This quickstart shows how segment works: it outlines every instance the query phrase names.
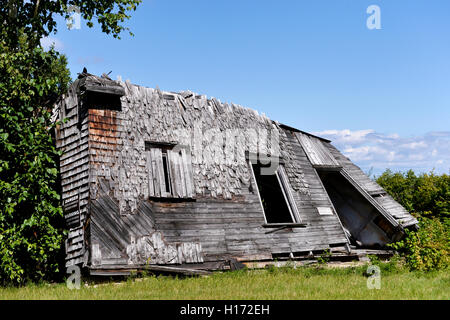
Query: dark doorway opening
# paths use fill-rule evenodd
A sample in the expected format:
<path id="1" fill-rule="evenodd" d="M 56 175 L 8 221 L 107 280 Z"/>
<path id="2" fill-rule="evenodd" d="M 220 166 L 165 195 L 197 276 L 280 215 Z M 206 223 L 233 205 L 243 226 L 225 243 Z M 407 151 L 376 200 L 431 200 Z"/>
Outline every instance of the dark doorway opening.
<path id="1" fill-rule="evenodd" d="M 350 240 L 355 244 L 362 247 L 373 247 L 378 248 L 383 247 L 391 241 L 394 231 L 392 227 L 376 207 L 369 202 L 364 195 L 359 192 L 339 171 L 318 170 L 319 176 L 331 200 L 344 227 L 350 234 Z"/>

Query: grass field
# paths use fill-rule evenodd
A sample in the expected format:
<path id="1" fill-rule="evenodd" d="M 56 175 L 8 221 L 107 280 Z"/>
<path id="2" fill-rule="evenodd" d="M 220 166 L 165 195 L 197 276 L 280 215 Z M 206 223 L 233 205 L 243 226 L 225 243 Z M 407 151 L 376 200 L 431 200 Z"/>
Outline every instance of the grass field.
<path id="1" fill-rule="evenodd" d="M 311 267 L 287 268 L 273 268 L 265 270 L 243 270 L 231 272 L 218 273 L 205 277 L 176 278 L 168 276 L 148 276 L 136 278 L 131 278 L 121 281 L 116 280 L 104 283 L 84 283 L 79 290 L 69 290 L 65 284 L 34 284 L 19 288 L 0 288 L 0 299 L 166 299 L 170 300 L 181 299 L 193 300 L 198 299 L 215 300 L 240 299 L 288 299 L 424 299 L 450 299 L 450 279 L 448 271 L 443 271 L 428 273 L 412 272 L 381 267 L 381 288 L 369 290 L 367 286 L 366 266 L 346 268 Z"/>

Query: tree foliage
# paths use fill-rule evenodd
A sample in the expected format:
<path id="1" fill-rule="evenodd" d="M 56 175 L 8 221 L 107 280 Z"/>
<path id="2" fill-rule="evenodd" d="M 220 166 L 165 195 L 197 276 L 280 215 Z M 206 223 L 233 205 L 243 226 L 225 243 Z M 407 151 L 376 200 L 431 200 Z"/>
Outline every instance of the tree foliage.
<path id="1" fill-rule="evenodd" d="M 0 283 L 20 283 L 27 279 L 38 280 L 58 271 L 58 254 L 62 243 L 63 231 L 61 222 L 62 212 L 59 203 L 59 195 L 56 190 L 57 164 L 58 155 L 49 132 L 51 125 L 49 107 L 59 94 L 67 87 L 68 73 L 63 71 L 66 63 L 65 58 L 53 51 L 46 52 L 39 48 L 29 48 L 26 40 L 13 50 L 2 39 L 0 46 L 0 118 Z"/>
<path id="2" fill-rule="evenodd" d="M 142 0 L 60 0 L 53 1 L 37 0 L 30 1 L 15 0 L 0 0 L 0 18 L 3 22 L 3 27 L 8 34 L 9 44 L 15 44 L 22 33 L 27 35 L 30 42 L 36 47 L 42 38 L 57 31 L 57 25 L 55 17 L 60 16 L 67 18 L 73 13 L 73 7 L 77 9 L 89 28 L 93 26 L 93 21 L 97 21 L 104 33 L 111 34 L 116 38 L 120 38 L 120 34 L 124 31 L 129 29 L 124 26 L 124 22 L 130 18 L 130 12 L 135 10 Z"/>
<path id="3" fill-rule="evenodd" d="M 0 197 L 0 284 L 20 284 L 27 280 L 52 279 L 59 270 L 61 260 L 59 256 L 64 238 L 64 229 L 62 221 L 62 212 L 57 185 L 59 156 L 51 136 L 51 129 L 55 124 L 51 123 L 51 109 L 57 98 L 66 91 L 70 78 L 66 57 L 56 52 L 53 48 L 45 52 L 40 44 L 40 40 L 56 30 L 55 16 L 60 15 L 67 18 L 70 14 L 69 6 L 76 6 L 89 27 L 93 26 L 93 21 L 97 21 L 104 32 L 118 38 L 122 31 L 127 30 L 123 23 L 129 17 L 128 12 L 135 9 L 141 0 L 126 0 L 74 1 L 60 0 L 54 1 L 36 0 L 32 1 L 14 0 L 0 0 Z"/>
<path id="4" fill-rule="evenodd" d="M 450 176 L 446 174 L 437 175 L 433 172 L 417 175 L 411 170 L 405 173 L 398 172 L 394 173 L 387 169 L 382 175 L 377 178 L 377 182 L 397 201 L 405 207 L 410 212 L 418 218 L 420 227 L 418 231 L 407 231 L 406 237 L 401 241 L 392 245 L 396 249 L 402 253 L 411 269 L 430 271 L 428 270 L 440 269 L 448 267 L 450 250 L 449 246 L 450 232 L 450 225 L 449 221 L 450 209 Z"/>
<path id="5" fill-rule="evenodd" d="M 397 172 L 395 173 L 387 169 L 382 175 L 377 178 L 377 183 L 381 185 L 393 198 L 405 207 L 409 211 L 421 216 L 437 218 L 444 221 L 450 217 L 450 175 L 447 174 L 437 175 L 433 172 L 417 175 L 411 170 L 405 173 Z"/>

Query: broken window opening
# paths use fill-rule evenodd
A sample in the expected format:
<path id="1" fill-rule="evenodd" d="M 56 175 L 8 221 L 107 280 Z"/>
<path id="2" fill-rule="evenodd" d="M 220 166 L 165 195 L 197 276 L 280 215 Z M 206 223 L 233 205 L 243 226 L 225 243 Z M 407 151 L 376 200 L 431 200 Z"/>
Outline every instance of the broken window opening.
<path id="1" fill-rule="evenodd" d="M 289 188 L 288 180 L 284 171 L 284 167 L 280 165 L 274 174 L 268 175 L 261 174 L 261 169 L 270 165 L 264 165 L 259 161 L 255 162 L 250 162 L 263 210 L 265 218 L 267 224 L 290 224 L 301 223 L 297 208 Z"/>
<path id="2" fill-rule="evenodd" d="M 119 95 L 114 95 L 106 93 L 100 92 L 96 92 L 86 91 L 84 95 L 85 106 L 89 109 L 108 110 L 118 111 L 122 111 L 121 100 Z"/>
<path id="3" fill-rule="evenodd" d="M 394 234 L 393 228 L 374 205 L 358 190 L 347 179 L 340 171 L 331 171 L 317 170 L 320 179 L 342 223 L 343 227 L 349 231 L 350 235 L 350 240 L 352 243 L 362 247 L 381 247 L 390 242 Z"/>
<path id="4" fill-rule="evenodd" d="M 168 163 L 168 159 L 167 150 L 162 150 L 162 155 L 163 169 L 165 184 L 165 189 L 166 193 L 171 194 L 172 194 L 171 189 L 170 180 Z"/>

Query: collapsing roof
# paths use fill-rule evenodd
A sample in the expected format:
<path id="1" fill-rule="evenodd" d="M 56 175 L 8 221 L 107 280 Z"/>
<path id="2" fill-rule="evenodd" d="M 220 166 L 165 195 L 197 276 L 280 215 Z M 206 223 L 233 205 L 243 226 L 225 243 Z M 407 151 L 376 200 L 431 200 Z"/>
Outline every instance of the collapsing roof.
<path id="1" fill-rule="evenodd" d="M 402 237 L 406 228 L 417 225 L 416 220 L 327 140 L 275 122 L 253 110 L 226 103 L 187 91 L 176 93 L 147 88 L 84 73 L 72 86 L 56 107 L 55 118 L 69 119 L 57 128 L 57 147 L 63 151 L 61 158 L 62 196 L 66 219 L 70 230 L 67 242 L 67 265 L 81 264 L 95 273 L 146 265 L 196 265 L 206 269 L 221 269 L 230 259 L 244 262 L 269 260 L 285 256 L 295 258 L 328 249 L 349 254 L 352 248 L 363 247 L 379 248 Z"/>

